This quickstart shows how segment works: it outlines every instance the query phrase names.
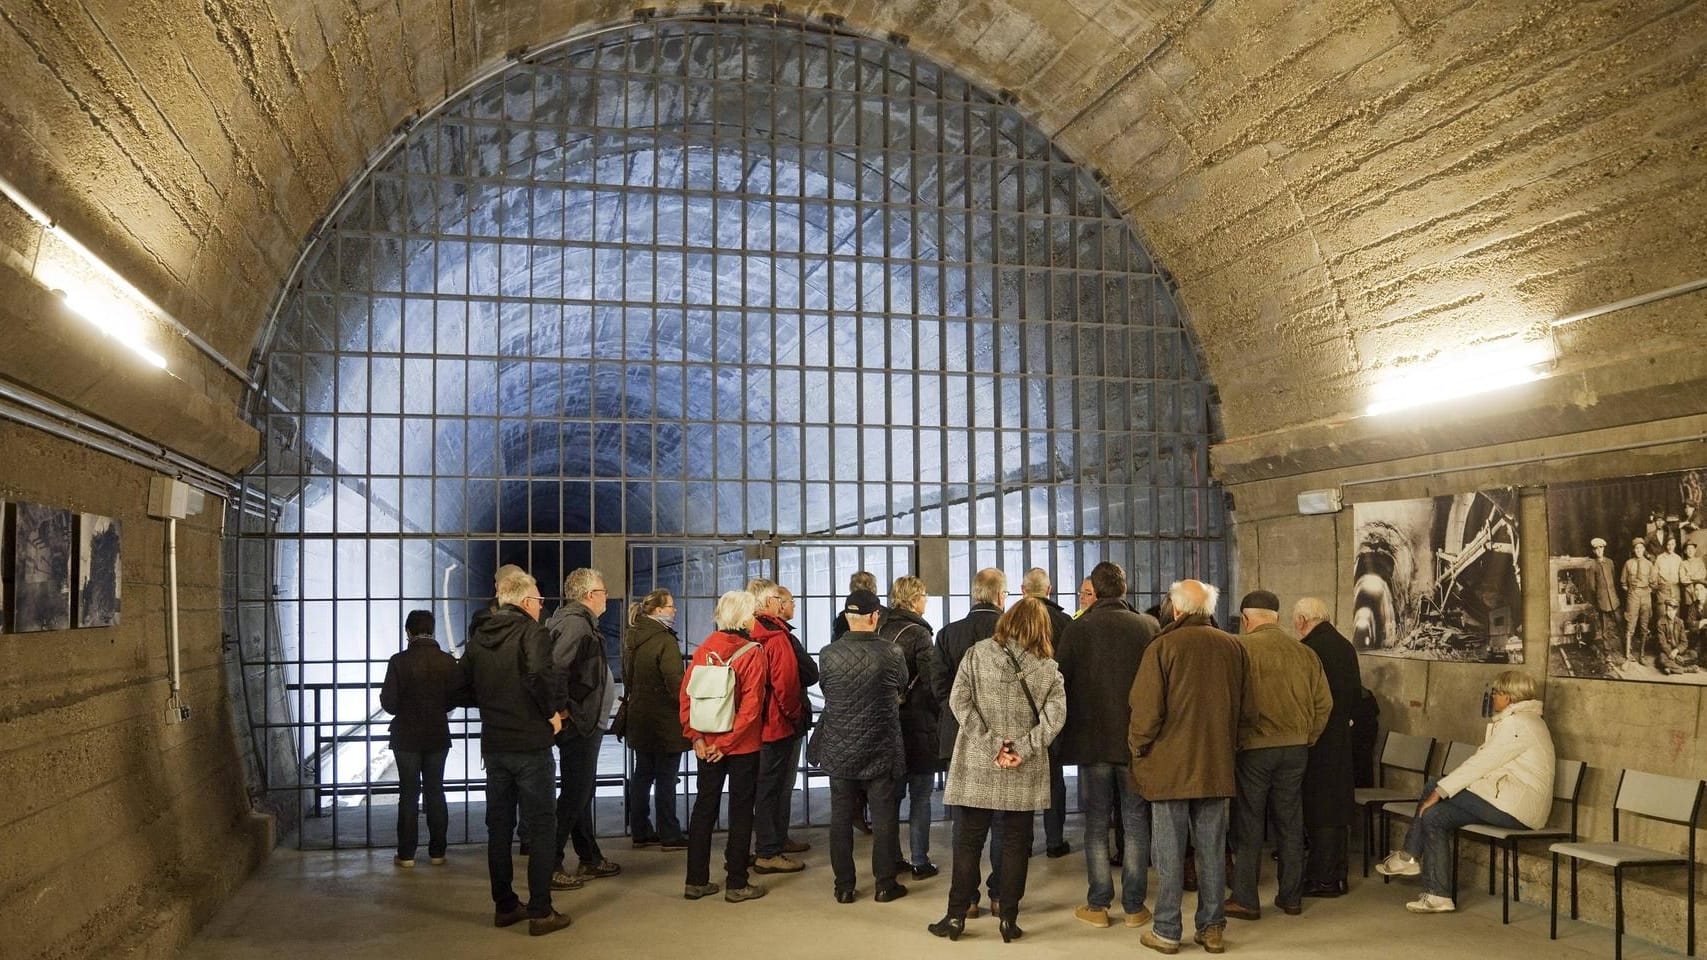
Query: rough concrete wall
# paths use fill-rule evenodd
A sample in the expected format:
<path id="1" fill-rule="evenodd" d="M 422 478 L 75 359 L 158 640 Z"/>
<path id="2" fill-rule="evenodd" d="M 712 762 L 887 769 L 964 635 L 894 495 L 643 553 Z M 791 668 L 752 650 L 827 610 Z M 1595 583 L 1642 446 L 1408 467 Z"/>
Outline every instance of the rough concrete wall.
<path id="1" fill-rule="evenodd" d="M 1222 394 L 1228 436 L 1240 438 L 1341 421 L 1364 406 L 1369 383 L 1402 361 L 1512 336 L 1549 339 L 1549 318 L 1696 278 L 1707 200 L 1707 2 L 1342 0 L 1303 4 L 1274 0 L 823 0 L 789 8 L 812 18 L 835 13 L 857 30 L 906 33 L 913 45 L 990 87 L 1014 90 L 1021 108 L 1076 156 L 1109 176 L 1115 195 L 1177 278 Z M 10 64 L 0 103 L 0 168 L 226 354 L 244 362 L 271 300 L 317 218 L 402 122 L 515 50 L 630 17 L 632 2 L 531 0 L 209 2 L 93 0 L 70 6 L 37 1 L 0 9 L 0 61 Z M 1593 368 L 1616 372 L 1602 381 L 1648 376 L 1656 359 L 1670 382 L 1700 383 L 1699 369 L 1663 363 L 1673 347 L 1654 327 L 1700 333 L 1700 297 L 1639 317 L 1617 316 L 1563 330 L 1556 346 L 1569 387 L 1528 398 L 1572 430 L 1599 394 L 1574 377 Z M 230 397 L 236 381 L 212 376 L 207 391 Z M 652 5 L 661 13 L 700 10 L 698 3 Z"/>
<path id="2" fill-rule="evenodd" d="M 1285 607 L 1306 594 L 1328 599 L 1341 625 L 1351 622 L 1355 529 L 1350 506 L 1337 515 L 1297 517 L 1295 499 L 1299 491 L 1359 482 L 1343 488 L 1348 503 L 1430 496 L 1505 485 L 1521 488 L 1525 671 L 1545 677 L 1549 666 L 1546 484 L 1699 467 L 1707 458 L 1707 417 L 1696 416 L 1616 429 L 1234 486 L 1235 526 L 1239 544 L 1237 592 L 1261 586 L 1279 593 Z M 1620 769 L 1627 768 L 1691 777 L 1707 777 L 1707 687 L 1546 677 L 1543 698 L 1558 757 L 1580 759 L 1591 765 L 1582 793 L 1581 828 L 1586 839 L 1610 840 L 1611 808 Z M 1364 681 L 1380 700 L 1382 728 L 1480 743 L 1484 728 L 1479 713 L 1481 692 L 1506 665 L 1419 661 L 1360 656 Z M 1625 881 L 1629 932 L 1676 950 L 1682 947 L 1684 883 L 1680 872 L 1633 873 Z M 1610 925 L 1613 910 L 1610 872 L 1585 867 L 1579 882 L 1585 919 Z M 1683 851 L 1683 830 L 1670 825 L 1627 824 L 1624 839 Z M 1532 850 L 1521 860 L 1528 900 L 1544 903 L 1550 861 Z M 1528 459 L 1673 438 L 1680 441 L 1616 454 L 1572 456 L 1515 466 L 1475 468 L 1477 464 Z M 1477 870 L 1466 867 L 1460 882 L 1466 896 L 1481 896 Z M 1429 471 L 1432 477 L 1364 484 L 1379 477 Z M 1464 844 L 1463 855 L 1485 863 L 1485 846 Z"/>
<path id="3" fill-rule="evenodd" d="M 193 708 L 190 721 L 167 726 L 162 715 L 168 694 L 164 524 L 146 517 L 148 472 L 27 428 L 0 421 L 0 499 L 37 501 L 121 519 L 123 576 L 121 624 L 113 628 L 0 635 L 0 770 L 8 794 L 0 820 L 0 901 L 0 956 L 20 960 L 97 956 L 169 956 L 268 852 L 272 843 L 268 820 L 250 815 L 231 729 L 221 651 L 219 511 L 216 504 L 179 525 L 183 699 Z"/>

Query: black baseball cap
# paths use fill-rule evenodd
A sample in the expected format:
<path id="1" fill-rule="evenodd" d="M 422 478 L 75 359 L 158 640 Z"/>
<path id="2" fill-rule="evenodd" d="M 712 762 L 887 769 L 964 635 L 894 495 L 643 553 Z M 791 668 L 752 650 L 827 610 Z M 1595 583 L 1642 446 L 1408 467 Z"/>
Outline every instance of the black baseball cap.
<path id="1" fill-rule="evenodd" d="M 881 607 L 880 600 L 874 592 L 867 590 L 855 590 L 848 595 L 844 608 L 846 612 L 864 616 L 876 613 Z"/>
<path id="2" fill-rule="evenodd" d="M 1240 603 L 1239 609 L 1260 609 L 1278 612 L 1280 608 L 1279 598 L 1272 592 L 1259 589 L 1246 594 Z"/>

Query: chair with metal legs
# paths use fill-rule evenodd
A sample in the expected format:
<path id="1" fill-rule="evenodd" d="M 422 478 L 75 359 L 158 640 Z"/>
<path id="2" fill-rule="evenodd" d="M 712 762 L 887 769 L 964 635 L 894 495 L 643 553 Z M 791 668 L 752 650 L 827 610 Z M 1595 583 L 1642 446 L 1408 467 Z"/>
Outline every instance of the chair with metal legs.
<path id="1" fill-rule="evenodd" d="M 1388 768 L 1416 773 L 1420 775 L 1426 774 L 1429 759 L 1435 742 L 1433 738 L 1390 731 L 1383 746 L 1376 772 L 1377 786 L 1356 788 L 1354 792 L 1354 803 L 1363 811 L 1363 876 L 1369 876 L 1377 810 L 1389 802 L 1415 800 L 1419 788 L 1397 789 L 1383 786 Z"/>
<path id="2" fill-rule="evenodd" d="M 1494 855 L 1497 847 L 1500 853 L 1502 908 L 1502 923 L 1510 923 L 1510 902 L 1521 901 L 1518 870 L 1519 844 L 1528 841 L 1549 840 L 1573 842 L 1578 839 L 1579 796 L 1586 766 L 1581 760 L 1556 760 L 1553 800 L 1569 804 L 1569 830 L 1545 827 L 1537 830 L 1503 827 L 1486 824 L 1469 824 L 1459 829 L 1461 833 L 1487 840 L 1489 857 L 1488 890 L 1490 896 L 1494 891 Z M 1457 860 L 1454 856 L 1453 889 L 1457 891 Z M 1577 861 L 1573 858 L 1571 865 L 1574 886 Z M 1454 836 L 1455 854 L 1458 837 Z"/>

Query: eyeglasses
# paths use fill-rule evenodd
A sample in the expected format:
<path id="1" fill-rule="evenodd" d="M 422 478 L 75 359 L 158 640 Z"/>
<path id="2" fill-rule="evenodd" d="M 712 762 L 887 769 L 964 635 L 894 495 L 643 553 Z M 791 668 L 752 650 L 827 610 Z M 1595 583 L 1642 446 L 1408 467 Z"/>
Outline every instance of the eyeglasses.
<path id="1" fill-rule="evenodd" d="M 588 591 L 588 596 L 599 594 L 608 595 L 608 589 L 603 588 Z"/>
<path id="2" fill-rule="evenodd" d="M 522 602 L 534 601 L 543 603 L 543 596 L 535 595 L 522 598 Z"/>

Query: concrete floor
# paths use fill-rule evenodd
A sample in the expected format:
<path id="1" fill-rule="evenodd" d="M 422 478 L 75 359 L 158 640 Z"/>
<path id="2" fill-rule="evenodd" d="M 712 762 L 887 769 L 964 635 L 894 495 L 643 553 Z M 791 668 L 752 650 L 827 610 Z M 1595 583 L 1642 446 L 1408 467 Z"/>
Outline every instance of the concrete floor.
<path id="1" fill-rule="evenodd" d="M 868 838 L 855 837 L 861 875 L 860 901 L 847 906 L 833 902 L 824 829 L 796 833 L 814 844 L 805 872 L 757 879 L 772 890 L 763 900 L 731 905 L 719 897 L 690 902 L 681 898 L 685 853 L 629 849 L 623 837 L 603 841 L 606 855 L 624 865 L 623 875 L 555 896 L 556 907 L 575 918 L 572 928 L 532 939 L 524 926 L 494 929 L 482 846 L 452 846 L 448 865 L 396 869 L 388 851 L 301 852 L 283 849 L 234 896 L 181 955 L 186 960 L 299 960 L 307 958 L 558 958 L 570 956 L 752 960 L 756 957 L 870 958 L 876 956 L 1123 958 L 1152 955 L 1137 944 L 1140 930 L 1089 928 L 1070 914 L 1086 891 L 1075 817 L 1068 825 L 1075 853 L 1058 861 L 1034 856 L 1021 918 L 1025 939 L 1005 949 L 988 914 L 971 922 L 958 944 L 932 938 L 923 928 L 944 913 L 948 884 L 948 824 L 939 824 L 932 842 L 945 874 L 909 884 L 912 893 L 900 901 L 879 905 L 871 899 Z M 1479 869 L 1466 864 L 1457 914 L 1415 917 L 1402 908 L 1417 892 L 1416 883 L 1358 878 L 1355 863 L 1350 895 L 1334 900 L 1307 900 L 1304 915 L 1290 918 L 1272 910 L 1272 864 L 1263 881 L 1264 917 L 1258 922 L 1229 921 L 1228 952 L 1304 960 L 1382 956 L 1401 950 L 1419 957 L 1553 957 L 1603 960 L 1613 955 L 1610 929 L 1561 919 L 1560 941 L 1548 942 L 1547 902 L 1514 904 L 1512 924 L 1501 926 L 1499 899 L 1469 885 Z M 1680 954 L 1629 938 L 1624 953 L 1631 960 Z M 1188 942 L 1195 894 L 1185 898 L 1187 953 L 1199 950 Z M 720 882 L 721 846 L 714 851 L 713 876 Z"/>

